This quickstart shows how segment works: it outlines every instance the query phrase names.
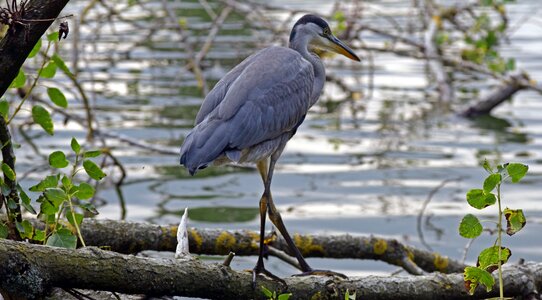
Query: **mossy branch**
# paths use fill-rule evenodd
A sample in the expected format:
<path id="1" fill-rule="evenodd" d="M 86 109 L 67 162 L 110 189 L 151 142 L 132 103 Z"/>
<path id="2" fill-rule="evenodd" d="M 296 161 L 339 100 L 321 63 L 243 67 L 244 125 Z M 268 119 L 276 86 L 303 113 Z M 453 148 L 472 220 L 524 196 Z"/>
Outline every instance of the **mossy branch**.
<path id="1" fill-rule="evenodd" d="M 0 292 L 30 299 L 44 297 L 53 287 L 103 290 L 131 294 L 143 294 L 151 296 L 176 295 L 216 299 L 264 299 L 263 293 L 258 289 L 252 290 L 251 272 L 239 272 L 221 264 L 211 264 L 195 259 L 156 259 L 139 257 L 101 250 L 95 247 L 89 247 L 76 250 L 36 245 L 8 240 L 0 240 L 0 265 L 6 266 L 0 269 Z M 292 293 L 292 299 L 310 299 L 316 295 L 320 299 L 344 299 L 345 292 L 355 293 L 362 299 L 473 299 L 465 290 L 462 274 L 446 274 L 434 273 L 421 276 L 396 276 L 384 277 L 380 276 L 352 277 L 346 280 L 320 276 L 296 277 L 285 278 L 287 287 L 258 276 L 257 286 L 263 286 L 278 293 Z M 533 296 L 542 285 L 542 263 L 528 263 L 521 265 L 511 266 L 504 270 L 505 283 L 506 296 Z M 475 298 L 485 298 L 497 295 L 496 289 L 487 294 L 484 289 L 477 289 Z"/>

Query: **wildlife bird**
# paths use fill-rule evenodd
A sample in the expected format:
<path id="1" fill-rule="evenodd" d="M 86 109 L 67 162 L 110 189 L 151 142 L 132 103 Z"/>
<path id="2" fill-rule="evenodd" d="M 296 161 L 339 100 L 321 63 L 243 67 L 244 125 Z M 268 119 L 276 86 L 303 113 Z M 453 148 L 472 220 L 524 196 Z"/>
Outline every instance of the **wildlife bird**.
<path id="1" fill-rule="evenodd" d="M 243 163 L 256 163 L 258 169 L 264 184 L 264 191 L 259 201 L 260 221 L 260 245 L 258 261 L 253 271 L 253 285 L 257 274 L 264 274 L 277 280 L 285 282 L 264 268 L 263 258 L 265 221 L 267 212 L 271 221 L 281 233 L 298 262 L 304 274 L 342 275 L 334 272 L 313 270 L 307 263 L 292 240 L 273 201 L 270 188 L 275 166 L 288 141 L 294 134 L 303 121 L 310 107 L 316 103 L 322 91 L 325 80 L 325 68 L 319 57 L 314 51 L 318 49 L 338 53 L 356 61 L 361 61 L 352 50 L 333 35 L 327 22 L 319 16 L 308 14 L 300 18 L 294 25 L 289 38 L 289 47 L 274 46 L 263 49 L 247 58 L 225 75 L 206 96 L 196 117 L 195 126 L 187 136 L 181 147 L 180 163 L 186 167 L 191 175 L 211 164 L 220 164 L 228 162 Z"/>

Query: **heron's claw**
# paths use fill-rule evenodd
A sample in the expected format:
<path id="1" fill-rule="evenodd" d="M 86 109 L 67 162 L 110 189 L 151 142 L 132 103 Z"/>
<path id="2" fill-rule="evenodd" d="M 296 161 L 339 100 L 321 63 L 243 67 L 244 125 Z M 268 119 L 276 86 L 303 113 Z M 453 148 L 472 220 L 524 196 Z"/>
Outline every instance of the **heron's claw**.
<path id="1" fill-rule="evenodd" d="M 263 264 L 257 264 L 253 270 L 252 271 L 252 288 L 255 289 L 256 287 L 256 279 L 258 274 L 262 274 L 273 280 L 278 282 L 284 285 L 285 286 L 287 286 L 286 282 L 281 278 L 273 274 L 264 268 Z"/>
<path id="2" fill-rule="evenodd" d="M 345 275 L 344 274 L 328 270 L 311 270 L 302 273 L 293 275 L 294 276 L 309 276 L 313 275 L 318 276 L 327 276 L 338 277 L 343 279 L 347 279 L 349 278 Z"/>

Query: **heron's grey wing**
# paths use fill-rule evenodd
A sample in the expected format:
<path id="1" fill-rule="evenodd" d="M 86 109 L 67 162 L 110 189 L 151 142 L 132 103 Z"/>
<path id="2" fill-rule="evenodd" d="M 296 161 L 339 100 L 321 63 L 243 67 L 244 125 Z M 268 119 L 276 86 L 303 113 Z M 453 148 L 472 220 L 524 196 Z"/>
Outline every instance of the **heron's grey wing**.
<path id="1" fill-rule="evenodd" d="M 200 123 L 205 117 L 217 107 L 224 98 L 228 90 L 245 68 L 255 60 L 256 60 L 261 51 L 248 57 L 222 77 L 213 88 L 206 96 L 199 110 L 195 120 L 196 125 Z"/>
<path id="2" fill-rule="evenodd" d="M 314 80 L 312 65 L 297 52 L 288 48 L 276 47 L 270 47 L 261 51 L 248 61 L 244 67 L 233 81 L 228 83 L 224 96 L 220 99 L 213 98 L 203 110 L 206 111 L 214 104 L 214 109 L 207 113 L 189 134 L 181 148 L 181 161 L 192 173 L 211 162 L 228 150 L 241 150 L 278 137 L 284 133 L 291 131 L 299 125 L 310 107 L 310 98 Z"/>
<path id="3" fill-rule="evenodd" d="M 302 121 L 310 106 L 310 98 L 314 80 L 314 75 L 312 66 L 309 62 L 302 58 L 300 54 L 288 48 L 276 47 L 266 48 L 250 65 L 248 65 L 231 86 L 222 102 L 218 105 L 216 110 L 210 115 L 221 120 L 226 124 L 230 130 L 228 147 L 234 149 L 244 149 L 255 145 L 267 140 L 275 138 L 286 132 L 293 130 Z"/>

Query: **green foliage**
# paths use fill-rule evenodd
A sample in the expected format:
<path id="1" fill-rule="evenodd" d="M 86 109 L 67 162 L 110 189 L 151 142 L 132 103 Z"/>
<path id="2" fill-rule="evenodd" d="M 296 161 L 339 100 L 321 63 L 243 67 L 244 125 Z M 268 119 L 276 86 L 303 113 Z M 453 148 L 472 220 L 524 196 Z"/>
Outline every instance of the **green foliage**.
<path id="1" fill-rule="evenodd" d="M 352 294 L 351 295 L 348 289 L 347 289 L 345 293 L 344 300 L 356 300 L 356 292 L 355 292 Z"/>
<path id="2" fill-rule="evenodd" d="M 88 175 L 92 178 L 96 180 L 100 180 L 104 178 L 106 175 L 97 164 L 96 165 L 93 161 L 86 159 L 88 160 L 84 160 L 83 165 L 84 169 Z"/>
<path id="3" fill-rule="evenodd" d="M 7 238 L 8 234 L 8 228 L 6 224 L 1 222 L 0 223 L 0 239 L 3 239 Z"/>
<path id="4" fill-rule="evenodd" d="M 34 46 L 27 58 L 32 58 L 36 56 L 39 52 L 41 48 L 42 44 L 42 42 L 40 38 L 37 43 Z"/>
<path id="5" fill-rule="evenodd" d="M 96 208 L 88 201 L 95 196 L 95 189 L 93 185 L 82 181 L 99 180 L 106 176 L 99 166 L 87 159 L 101 155 L 101 151 L 93 150 L 86 152 L 74 137 L 70 144 L 72 153 L 66 153 L 62 151 L 54 151 L 48 155 L 48 161 L 53 173 L 45 177 L 28 190 L 38 194 L 36 202 L 39 206 L 38 213 L 32 204 L 32 200 L 23 188 L 15 182 L 17 178 L 15 171 L 3 162 L 1 168 L 5 177 L 16 183 L 16 187 L 20 200 L 11 196 L 13 191 L 0 177 L 0 186 L 4 195 L 11 195 L 6 197 L 6 207 L 10 210 L 17 209 L 19 205 L 29 212 L 36 215 L 47 224 L 44 230 L 33 228 L 32 224 L 27 220 L 10 224 L 0 223 L 0 238 L 8 237 L 9 229 L 13 226 L 22 238 L 49 245 L 68 248 L 76 248 L 78 241 L 84 245 L 79 226 L 83 221 L 86 213 L 97 214 Z M 29 76 L 28 86 L 26 73 L 22 67 L 9 87 L 14 88 L 20 88 L 25 87 L 25 94 L 20 102 L 0 100 L 0 114 L 8 125 L 21 110 L 31 110 L 31 115 L 33 122 L 41 126 L 48 135 L 54 135 L 54 124 L 46 104 L 41 105 L 33 104 L 27 108 L 22 105 L 28 100 L 41 77 L 51 79 L 55 77 L 58 69 L 71 79 L 75 81 L 75 76 L 71 72 L 62 58 L 57 53 L 49 54 L 50 49 L 58 49 L 59 32 L 53 32 L 37 42 L 27 58 L 35 60 L 41 60 L 41 66 L 33 76 Z M 54 87 L 47 87 L 47 94 L 52 103 L 59 109 L 64 109 L 68 107 L 68 100 L 61 89 Z M 14 108 L 10 113 L 10 102 Z M 43 55 L 37 55 L 41 51 Z M 91 175 L 79 175 L 86 173 Z"/>
<path id="6" fill-rule="evenodd" d="M 63 228 L 58 230 L 52 234 L 51 235 L 47 240 L 46 245 L 50 246 L 66 248 L 75 249 L 77 245 L 77 237 L 73 235 L 71 231 L 67 229 Z"/>
<path id="7" fill-rule="evenodd" d="M 459 232 L 462 237 L 467 238 L 475 238 L 479 236 L 482 232 L 483 228 L 480 222 L 477 217 L 471 214 L 466 214 L 468 215 L 465 215 L 460 224 L 459 228 Z"/>
<path id="8" fill-rule="evenodd" d="M 73 160 L 69 159 L 63 151 L 55 151 L 49 155 L 49 163 L 51 167 L 59 169 L 71 166 L 72 172 L 65 174 L 61 174 L 49 175 L 37 184 L 31 187 L 30 191 L 41 193 L 37 201 L 40 205 L 40 216 L 47 224 L 54 224 L 52 232 L 47 233 L 43 240 L 47 245 L 71 248 L 75 248 L 77 244 L 77 237 L 84 246 L 84 244 L 79 227 L 84 218 L 84 211 L 96 214 L 97 212 L 93 205 L 87 201 L 94 196 L 95 190 L 93 186 L 85 182 L 78 184 L 73 183 L 75 176 L 81 169 L 81 164 L 88 175 L 92 174 L 91 178 L 98 180 L 106 176 L 99 166 L 88 160 L 84 160 L 82 164 L 82 149 L 77 139 L 72 138 L 71 142 L 71 146 L 73 153 Z M 75 234 L 59 222 L 63 215 L 75 230 Z M 89 174 L 88 168 L 92 171 Z M 92 167 L 89 167 L 91 162 Z"/>
<path id="9" fill-rule="evenodd" d="M 40 76 L 44 78 L 49 78 L 47 79 L 53 78 L 56 74 L 56 68 L 57 70 L 56 64 L 52 61 L 50 61 L 41 71 Z"/>
<path id="10" fill-rule="evenodd" d="M 51 101 L 56 105 L 62 108 L 66 108 L 68 107 L 68 103 L 66 98 L 62 92 L 57 88 L 47 88 L 47 93 Z"/>
<path id="11" fill-rule="evenodd" d="M 64 168 L 68 166 L 69 165 L 69 161 L 68 161 L 64 152 L 60 151 L 54 151 L 56 152 L 52 152 L 49 156 L 49 165 L 54 168 Z"/>
<path id="12" fill-rule="evenodd" d="M 1 100 L 0 103 L 0 115 L 6 120 L 8 120 L 9 114 L 9 102 L 8 102 L 5 100 Z"/>
<path id="13" fill-rule="evenodd" d="M 523 213 L 522 209 L 512 210 L 508 208 L 505 208 L 503 212 L 504 216 L 507 221 L 507 228 L 506 233 L 511 236 L 518 232 L 519 231 L 524 227 L 526 223 L 526 219 Z"/>
<path id="14" fill-rule="evenodd" d="M 481 5 L 491 7 L 500 17 L 500 21 L 495 18 L 490 18 L 489 13 L 487 10 L 475 16 L 474 22 L 470 28 L 464 32 L 464 41 L 466 45 L 462 50 L 461 54 L 463 59 L 479 64 L 484 64 L 492 71 L 496 73 L 503 73 L 515 70 L 516 67 L 514 58 L 504 59 L 497 50 L 502 40 L 506 38 L 506 29 L 508 25 L 508 19 L 506 15 L 505 3 L 512 2 L 507 0 L 482 0 Z"/>
<path id="15" fill-rule="evenodd" d="M 16 175 L 13 169 L 7 164 L 3 162 L 1 166 L 2 171 L 7 178 L 13 181 L 17 180 L 16 179 Z"/>
<path id="16" fill-rule="evenodd" d="M 276 300 L 287 300 L 293 295 L 290 293 L 288 293 L 277 295 L 276 291 L 271 291 L 264 286 L 261 286 L 261 290 L 264 295 L 267 299 Z"/>
<path id="17" fill-rule="evenodd" d="M 70 145 L 72 150 L 73 150 L 76 155 L 79 155 L 81 147 L 77 140 L 74 138 L 72 138 Z"/>
<path id="18" fill-rule="evenodd" d="M 512 235 L 519 231 L 525 226 L 526 220 L 522 210 L 520 209 L 515 210 L 507 208 L 503 211 L 501 207 L 501 186 L 507 178 L 513 183 L 519 182 L 526 174 L 528 170 L 528 166 L 520 163 L 510 163 L 496 166 L 496 170 L 485 160 L 482 166 L 489 174 L 484 181 L 482 189 L 472 189 L 467 192 L 466 197 L 468 203 L 473 207 L 479 209 L 498 203 L 497 239 L 494 246 L 485 249 L 480 253 L 478 258 L 477 267 L 466 267 L 464 273 L 465 285 L 471 294 L 474 293 L 475 288 L 480 284 L 484 285 L 489 292 L 494 286 L 494 280 L 491 274 L 494 270 L 498 270 L 500 293 L 500 297 L 503 298 L 502 265 L 506 263 L 511 255 L 511 250 L 502 246 L 502 233 L 503 229 L 502 220 L 503 214 L 507 222 L 507 227 L 506 234 Z M 483 227 L 478 218 L 471 214 L 467 214 L 462 220 L 459 226 L 459 231 L 460 235 L 466 238 L 476 238 L 482 233 Z"/>
<path id="19" fill-rule="evenodd" d="M 43 106 L 39 105 L 34 105 L 32 109 L 32 115 L 34 122 L 40 125 L 49 135 L 53 135 L 54 133 L 54 125 L 52 121 L 51 117 L 49 113 Z"/>
<path id="20" fill-rule="evenodd" d="M 504 247 L 500 247 L 501 249 L 499 256 L 499 247 L 493 246 L 483 250 L 479 255 L 478 259 L 477 266 L 478 267 L 487 271 L 491 273 L 498 268 L 499 260 L 501 265 L 507 262 L 511 254 L 510 249 Z"/>
<path id="21" fill-rule="evenodd" d="M 23 70 L 21 69 L 20 69 L 17 76 L 16 77 L 10 85 L 10 88 L 20 88 L 24 86 L 26 82 L 26 76 Z"/>
<path id="22" fill-rule="evenodd" d="M 488 292 L 491 291 L 495 282 L 494 279 L 489 272 L 480 268 L 469 266 L 465 268 L 464 277 L 465 285 L 471 295 L 474 294 L 475 289 L 479 284 L 483 284 Z"/>
<path id="23" fill-rule="evenodd" d="M 469 204 L 473 207 L 478 209 L 482 209 L 488 206 L 495 204 L 496 200 L 495 194 L 486 192 L 482 189 L 471 189 L 467 194 L 467 200 Z"/>

